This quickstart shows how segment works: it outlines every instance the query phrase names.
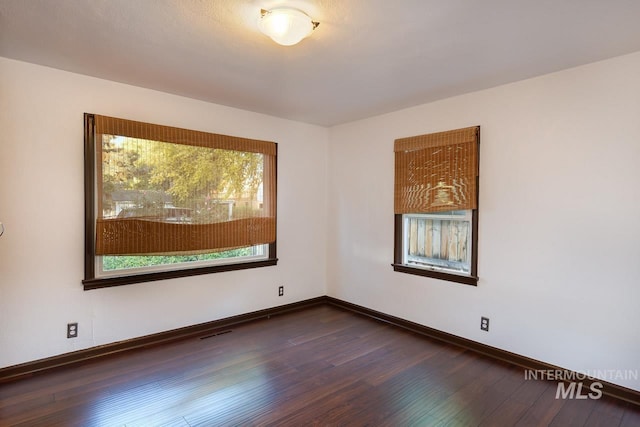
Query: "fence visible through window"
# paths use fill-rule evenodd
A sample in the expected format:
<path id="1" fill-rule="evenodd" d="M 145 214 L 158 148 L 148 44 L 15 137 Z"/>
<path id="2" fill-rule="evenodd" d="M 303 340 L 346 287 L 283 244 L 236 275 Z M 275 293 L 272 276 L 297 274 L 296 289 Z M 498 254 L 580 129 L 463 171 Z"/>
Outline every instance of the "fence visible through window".
<path id="1" fill-rule="evenodd" d="M 456 211 L 437 214 L 408 214 L 404 215 L 408 232 L 406 236 L 405 249 L 405 262 L 411 265 L 428 268 L 440 268 L 468 274 L 470 270 L 471 248 L 470 232 L 471 228 L 471 211 Z"/>

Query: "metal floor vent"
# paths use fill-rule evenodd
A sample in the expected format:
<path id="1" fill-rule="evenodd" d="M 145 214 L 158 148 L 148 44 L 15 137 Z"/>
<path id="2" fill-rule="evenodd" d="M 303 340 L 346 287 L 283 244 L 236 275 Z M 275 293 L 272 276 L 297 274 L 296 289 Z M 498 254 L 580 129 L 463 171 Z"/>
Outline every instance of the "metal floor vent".
<path id="1" fill-rule="evenodd" d="M 226 330 L 224 331 L 223 331 L 208 335 L 200 337 L 201 341 L 202 340 L 214 337 L 225 334 L 231 333 L 233 331 L 231 330 Z"/>

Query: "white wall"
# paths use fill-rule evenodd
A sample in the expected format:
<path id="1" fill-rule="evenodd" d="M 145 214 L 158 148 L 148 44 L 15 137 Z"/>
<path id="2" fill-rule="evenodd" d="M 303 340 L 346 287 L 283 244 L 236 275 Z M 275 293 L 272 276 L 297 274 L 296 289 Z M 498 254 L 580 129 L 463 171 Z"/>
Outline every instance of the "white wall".
<path id="1" fill-rule="evenodd" d="M 640 166 L 640 52 L 626 56 L 331 128 L 330 139 L 329 172 L 329 242 L 328 295 L 480 342 L 572 370 L 640 370 Z M 393 141 L 397 138 L 464 127 L 481 125 L 479 247 L 479 285 L 475 287 L 393 272 Z M 640 380 L 604 377 L 612 382 L 640 391 Z M 479 330 L 480 316 L 490 317 L 490 333 Z"/>
<path id="2" fill-rule="evenodd" d="M 308 125 L 6 59 L 0 57 L 0 219 L 6 226 L 5 236 L 0 237 L 0 368 L 54 355 L 320 296 L 326 293 L 326 229 L 328 130 L 321 127 Z M 207 275 L 89 291 L 82 291 L 84 241 L 83 210 L 83 112 L 88 112 L 231 135 L 279 142 L 278 197 L 278 266 Z M 79 339 L 66 339 L 66 323 L 79 321 Z M 278 285 L 285 285 L 285 297 L 277 297 Z"/>

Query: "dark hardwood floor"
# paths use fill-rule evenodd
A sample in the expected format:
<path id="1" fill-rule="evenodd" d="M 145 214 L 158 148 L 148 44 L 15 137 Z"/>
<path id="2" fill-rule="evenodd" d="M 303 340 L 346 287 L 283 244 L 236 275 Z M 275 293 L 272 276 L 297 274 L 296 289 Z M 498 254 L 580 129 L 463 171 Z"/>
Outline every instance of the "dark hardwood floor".
<path id="1" fill-rule="evenodd" d="M 555 399 L 557 383 L 525 380 L 523 369 L 328 305 L 319 306 L 241 325 L 212 336 L 134 351 L 0 385 L 0 426 L 212 426 L 245 425 L 303 426 L 307 425 L 374 426 L 640 426 L 640 408 L 605 396 L 598 400 Z"/>

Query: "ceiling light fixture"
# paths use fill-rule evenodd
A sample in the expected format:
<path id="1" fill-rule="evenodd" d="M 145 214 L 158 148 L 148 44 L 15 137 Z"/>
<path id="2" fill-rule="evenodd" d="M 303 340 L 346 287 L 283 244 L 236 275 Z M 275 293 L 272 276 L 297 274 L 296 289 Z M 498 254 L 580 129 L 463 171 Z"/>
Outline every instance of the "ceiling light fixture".
<path id="1" fill-rule="evenodd" d="M 275 8 L 270 10 L 261 9 L 261 16 L 258 24 L 261 32 L 273 39 L 276 43 L 287 46 L 296 44 L 309 35 L 319 24 L 311 19 L 307 14 L 299 10 L 291 8 Z"/>

